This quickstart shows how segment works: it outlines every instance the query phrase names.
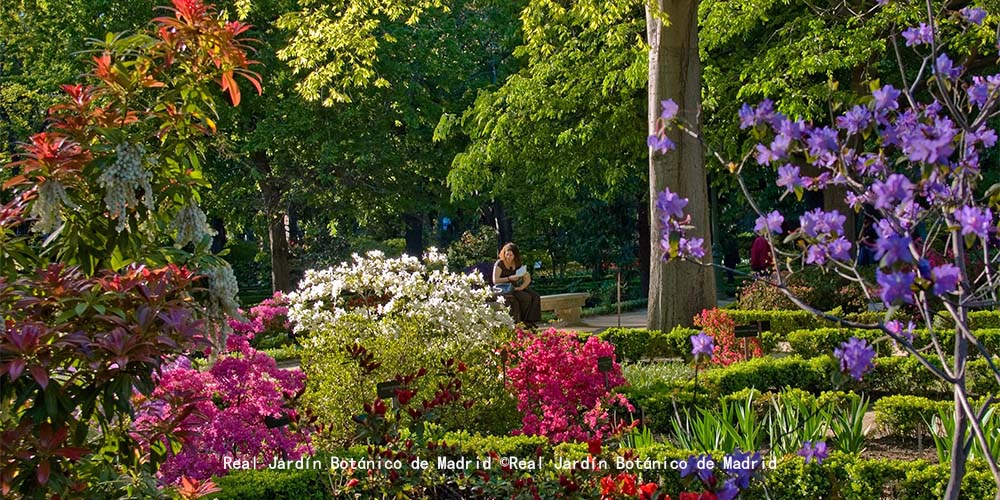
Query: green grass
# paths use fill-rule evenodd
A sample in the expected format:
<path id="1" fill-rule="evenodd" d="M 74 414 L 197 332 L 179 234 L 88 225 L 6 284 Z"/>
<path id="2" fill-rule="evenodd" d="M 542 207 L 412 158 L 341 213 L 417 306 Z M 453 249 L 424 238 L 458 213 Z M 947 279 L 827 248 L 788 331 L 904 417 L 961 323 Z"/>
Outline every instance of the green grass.
<path id="1" fill-rule="evenodd" d="M 651 387 L 662 382 L 682 381 L 691 379 L 694 375 L 693 369 L 684 362 L 655 362 L 653 363 L 627 363 L 622 365 L 623 374 L 633 388 L 639 390 Z"/>

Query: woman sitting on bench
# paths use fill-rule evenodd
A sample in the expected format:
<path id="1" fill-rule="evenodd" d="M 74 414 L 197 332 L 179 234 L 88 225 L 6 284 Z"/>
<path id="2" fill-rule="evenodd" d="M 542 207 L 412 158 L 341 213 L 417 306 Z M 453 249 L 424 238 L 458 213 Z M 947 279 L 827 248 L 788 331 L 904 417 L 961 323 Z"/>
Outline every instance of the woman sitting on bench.
<path id="1" fill-rule="evenodd" d="M 504 290 L 502 294 L 509 306 L 512 317 L 516 323 L 522 323 L 531 328 L 541 321 L 541 310 L 540 295 L 533 290 L 527 289 L 531 282 L 531 275 L 522 266 L 522 260 L 518 247 L 511 242 L 504 245 L 499 253 L 499 258 L 494 265 L 493 274 L 493 281 L 494 285 Z"/>

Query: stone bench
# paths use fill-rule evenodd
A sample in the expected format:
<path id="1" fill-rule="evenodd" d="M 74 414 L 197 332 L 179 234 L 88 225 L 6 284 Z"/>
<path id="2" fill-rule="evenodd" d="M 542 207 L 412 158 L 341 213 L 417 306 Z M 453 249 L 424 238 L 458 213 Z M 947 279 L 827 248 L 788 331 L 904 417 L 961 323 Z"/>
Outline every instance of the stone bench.
<path id="1" fill-rule="evenodd" d="M 587 298 L 591 295 L 585 292 L 578 293 L 569 293 L 541 296 L 541 311 L 554 311 L 557 317 L 566 326 L 581 324 L 580 320 L 582 309 Z"/>

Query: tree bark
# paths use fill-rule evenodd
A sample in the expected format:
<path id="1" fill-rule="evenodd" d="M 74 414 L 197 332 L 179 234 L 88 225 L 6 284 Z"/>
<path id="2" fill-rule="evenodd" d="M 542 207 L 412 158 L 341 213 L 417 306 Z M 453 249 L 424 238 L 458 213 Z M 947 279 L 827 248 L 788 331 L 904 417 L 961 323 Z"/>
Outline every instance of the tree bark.
<path id="1" fill-rule="evenodd" d="M 272 292 L 288 292 L 292 290 L 289 249 L 286 231 L 285 218 L 286 213 L 285 206 L 282 202 L 283 189 L 275 183 L 271 173 L 270 160 L 263 151 L 253 153 L 254 166 L 261 175 L 262 179 L 259 184 L 264 201 L 265 217 L 268 225 L 269 245 L 271 260 Z"/>
<path id="2" fill-rule="evenodd" d="M 709 256 L 712 246 L 708 208 L 708 196 L 702 143 L 688 135 L 674 131 L 669 134 L 678 148 L 666 154 L 651 151 L 649 164 L 650 212 L 650 282 L 647 322 L 649 329 L 668 330 L 677 325 L 692 325 L 694 316 L 703 309 L 715 307 L 716 294 L 713 268 L 690 262 L 664 262 L 659 244 L 661 230 L 655 208 L 658 193 L 668 186 L 682 197 L 690 199 L 686 209 L 691 216 L 694 228 L 687 237 L 704 237 L 704 247 Z M 673 99 L 680 107 L 679 115 L 696 133 L 700 133 L 701 77 L 698 40 L 698 2 L 693 0 L 655 0 L 658 9 L 669 16 L 670 26 L 664 26 L 647 4 L 647 37 L 650 45 L 649 62 L 648 119 L 650 134 L 655 132 L 662 100 Z"/>
<path id="3" fill-rule="evenodd" d="M 639 269 L 641 297 L 648 298 L 650 287 L 650 265 L 651 261 L 650 228 L 649 205 L 645 196 L 640 196 L 638 202 L 638 222 L 637 226 L 638 230 L 638 239 L 637 254 Z"/>
<path id="4" fill-rule="evenodd" d="M 423 252 L 423 220 L 419 215 L 411 214 L 404 214 L 403 218 L 406 226 L 405 235 L 405 253 L 416 258 L 421 259 Z"/>
<path id="5" fill-rule="evenodd" d="M 492 204 L 492 209 L 493 221 L 498 233 L 498 239 L 497 252 L 507 243 L 513 241 L 513 237 L 512 220 L 507 214 L 505 209 L 500 201 L 494 200 Z"/>

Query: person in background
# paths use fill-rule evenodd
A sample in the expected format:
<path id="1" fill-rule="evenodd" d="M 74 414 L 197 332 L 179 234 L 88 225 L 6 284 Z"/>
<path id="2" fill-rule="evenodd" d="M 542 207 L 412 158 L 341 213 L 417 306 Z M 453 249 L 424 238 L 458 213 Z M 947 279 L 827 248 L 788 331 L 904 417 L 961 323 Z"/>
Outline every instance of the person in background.
<path id="1" fill-rule="evenodd" d="M 540 294 L 528 288 L 531 282 L 531 274 L 525 271 L 521 276 L 517 276 L 517 271 L 522 265 L 522 260 L 518 247 L 513 242 L 505 244 L 500 251 L 493 270 L 493 284 L 505 290 L 502 294 L 510 308 L 511 315 L 516 323 L 522 323 L 529 327 L 533 327 L 541 321 Z"/>
<path id="2" fill-rule="evenodd" d="M 758 275 L 764 275 L 769 274 L 773 265 L 771 248 L 769 242 L 765 237 L 758 235 L 752 243 L 750 251 L 750 264 L 752 272 Z"/>

